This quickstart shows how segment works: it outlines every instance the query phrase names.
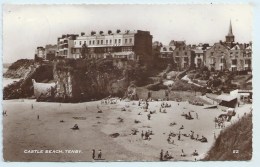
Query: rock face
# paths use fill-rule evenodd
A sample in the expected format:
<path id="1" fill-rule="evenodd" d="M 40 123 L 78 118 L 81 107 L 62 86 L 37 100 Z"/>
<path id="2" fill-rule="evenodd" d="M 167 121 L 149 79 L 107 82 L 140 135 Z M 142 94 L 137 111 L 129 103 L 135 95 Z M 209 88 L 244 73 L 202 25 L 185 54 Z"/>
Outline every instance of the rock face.
<path id="1" fill-rule="evenodd" d="M 15 83 L 11 84 L 4 88 L 3 93 L 3 99 L 10 99 L 25 98 L 32 97 L 34 94 L 34 92 L 32 80 L 33 79 L 38 82 L 44 82 L 46 83 L 52 80 L 53 80 L 53 67 L 51 63 L 47 64 L 39 64 L 35 63 L 30 65 L 30 70 L 27 70 L 27 63 L 25 64 L 20 63 L 19 66 L 17 66 L 16 70 L 14 69 L 8 69 L 14 73 L 16 72 L 14 71 L 25 69 L 26 73 L 21 80 Z M 23 73 L 22 70 L 21 73 Z"/>
<path id="2" fill-rule="evenodd" d="M 4 72 L 4 77 L 9 78 L 25 78 L 31 71 L 33 67 L 34 69 L 34 62 L 33 60 L 25 59 L 20 59 L 9 66 L 9 67 L 5 74 Z"/>
<path id="3" fill-rule="evenodd" d="M 109 96 L 114 96 L 123 97 L 129 85 L 130 81 L 136 80 L 134 76 L 136 69 L 135 66 L 136 62 L 131 62 L 124 60 L 103 59 L 99 60 L 82 60 L 60 59 L 55 61 L 53 71 L 54 81 L 57 82 L 57 88 L 52 101 L 63 101 L 76 102 L 94 100 L 103 98 Z"/>
<path id="4" fill-rule="evenodd" d="M 80 102 L 101 99 L 110 96 L 124 97 L 128 89 L 131 94 L 131 98 L 137 98 L 136 92 L 134 87 L 128 87 L 132 81 L 137 81 L 142 82 L 145 75 L 143 75 L 145 71 L 136 61 L 132 61 L 121 59 L 106 59 L 94 60 L 76 59 L 78 60 L 57 58 L 54 62 L 50 62 L 43 64 L 34 63 L 25 78 L 5 88 L 4 91 L 4 99 L 25 98 L 31 97 L 35 95 L 38 101 L 48 101 L 71 102 Z M 33 87 L 32 79 L 36 80 Z M 55 87 L 54 85 L 49 82 L 55 83 Z"/>

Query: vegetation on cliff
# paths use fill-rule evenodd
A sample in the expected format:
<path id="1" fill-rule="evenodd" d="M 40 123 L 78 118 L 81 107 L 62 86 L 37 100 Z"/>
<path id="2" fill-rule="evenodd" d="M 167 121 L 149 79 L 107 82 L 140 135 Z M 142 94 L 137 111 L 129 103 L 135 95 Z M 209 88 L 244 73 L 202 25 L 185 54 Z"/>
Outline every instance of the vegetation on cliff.
<path id="1" fill-rule="evenodd" d="M 53 80 L 53 76 L 52 72 L 53 68 L 51 64 L 44 64 L 46 65 L 42 65 L 36 66 L 31 68 L 29 72 L 28 71 L 26 77 L 17 82 L 16 82 L 5 87 L 3 91 L 3 99 L 12 99 L 25 98 L 32 97 L 33 95 L 33 86 L 32 79 L 34 79 L 38 82 L 48 82 L 52 80 Z M 23 66 L 21 63 L 18 68 L 19 69 L 23 68 Z M 29 65 L 26 62 L 25 66 Z"/>
<path id="2" fill-rule="evenodd" d="M 7 71 L 6 72 L 5 74 L 4 72 L 4 77 L 9 78 L 22 78 L 26 77 L 26 75 L 30 72 L 31 68 L 34 64 L 34 60 L 28 59 L 20 59 L 13 63 L 9 66 Z"/>
<path id="3" fill-rule="evenodd" d="M 222 132 L 220 134 L 216 140 L 213 146 L 208 153 L 204 160 L 208 161 L 209 160 L 214 160 L 212 161 L 219 160 L 221 161 L 226 160 L 251 160 L 252 156 L 252 113 L 242 117 L 240 120 L 229 127 Z"/>
<path id="4" fill-rule="evenodd" d="M 97 59 L 99 60 L 91 59 L 90 60 L 84 59 L 57 59 L 54 63 L 54 71 L 53 69 L 54 80 L 57 81 L 57 86 L 56 90 L 52 93 L 52 97 L 49 93 L 39 98 L 38 101 L 52 101 L 73 102 L 77 102 L 95 100 L 104 98 L 110 96 L 124 97 L 125 94 L 130 83 L 138 85 L 142 85 L 146 83 L 147 71 L 146 67 L 140 66 L 136 61 L 132 61 L 121 59 Z"/>

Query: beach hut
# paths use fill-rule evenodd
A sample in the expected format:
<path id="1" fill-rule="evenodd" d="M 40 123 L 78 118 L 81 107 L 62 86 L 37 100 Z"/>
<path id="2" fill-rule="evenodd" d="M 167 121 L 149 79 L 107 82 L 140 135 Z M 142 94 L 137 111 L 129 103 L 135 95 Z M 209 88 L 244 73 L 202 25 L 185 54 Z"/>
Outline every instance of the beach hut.
<path id="1" fill-rule="evenodd" d="M 235 108 L 237 103 L 237 98 L 238 97 L 227 94 L 222 94 L 218 96 L 217 99 L 221 101 L 220 102 L 219 105 L 222 106 L 230 108 Z"/>

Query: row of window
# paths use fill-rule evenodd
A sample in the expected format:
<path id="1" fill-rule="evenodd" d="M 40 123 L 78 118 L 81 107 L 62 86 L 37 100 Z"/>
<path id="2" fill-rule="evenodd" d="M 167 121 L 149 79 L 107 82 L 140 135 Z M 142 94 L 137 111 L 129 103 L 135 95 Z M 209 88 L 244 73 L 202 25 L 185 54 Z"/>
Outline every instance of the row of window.
<path id="1" fill-rule="evenodd" d="M 171 48 L 169 48 L 169 51 L 175 51 Z M 163 48 L 163 51 L 167 51 L 167 49 L 165 48 Z M 179 54 L 179 52 L 176 52 L 177 57 Z M 187 52 L 184 52 L 184 55 L 187 55 Z"/>
<path id="2" fill-rule="evenodd" d="M 102 53 L 117 52 L 122 52 L 133 51 L 133 47 L 129 46 L 130 47 L 109 47 L 93 48 L 94 47 L 88 48 L 88 53 Z M 71 51 L 72 54 L 76 53 L 80 53 L 81 52 L 81 48 L 72 48 Z"/>
<path id="3" fill-rule="evenodd" d="M 106 45 L 110 44 L 111 46 L 112 42 L 112 39 L 108 40 L 109 39 L 105 40 L 89 40 L 88 46 L 89 45 L 102 45 L 106 44 Z M 131 44 L 133 43 L 133 39 L 131 38 L 127 39 L 124 39 L 124 43 L 126 44 L 130 43 L 128 44 Z M 114 39 L 114 44 L 121 44 L 122 40 L 120 39 Z M 87 43 L 86 44 L 88 43 L 85 41 L 79 41 L 79 45 L 83 45 L 83 43 Z M 77 44 L 76 41 L 74 42 L 75 46 Z"/>

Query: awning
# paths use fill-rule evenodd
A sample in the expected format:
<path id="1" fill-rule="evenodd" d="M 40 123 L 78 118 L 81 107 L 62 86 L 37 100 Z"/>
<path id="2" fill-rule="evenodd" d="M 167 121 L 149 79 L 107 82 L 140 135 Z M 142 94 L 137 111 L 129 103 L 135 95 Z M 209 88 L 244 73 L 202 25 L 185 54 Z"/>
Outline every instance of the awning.
<path id="1" fill-rule="evenodd" d="M 242 96 L 249 96 L 251 94 L 249 93 L 238 93 Z"/>
<path id="2" fill-rule="evenodd" d="M 237 97 L 229 95 L 230 94 L 221 94 L 223 95 L 219 95 L 217 98 L 218 100 L 227 101 L 231 101 L 237 98 Z"/>
<path id="3" fill-rule="evenodd" d="M 124 56 L 133 55 L 135 53 L 131 51 L 126 51 L 128 52 L 115 52 L 111 54 L 119 56 Z"/>

